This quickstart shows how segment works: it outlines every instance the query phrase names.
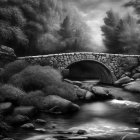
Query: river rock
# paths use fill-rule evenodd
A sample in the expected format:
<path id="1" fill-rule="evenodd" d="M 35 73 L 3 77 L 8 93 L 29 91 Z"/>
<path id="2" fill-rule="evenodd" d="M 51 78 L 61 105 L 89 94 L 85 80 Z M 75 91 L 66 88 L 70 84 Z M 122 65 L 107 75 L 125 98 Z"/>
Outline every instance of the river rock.
<path id="1" fill-rule="evenodd" d="M 111 101 L 106 102 L 108 103 L 108 104 L 113 106 L 116 107 L 120 108 L 121 109 L 126 109 L 130 110 L 130 109 L 134 111 L 132 112 L 137 112 L 138 113 L 140 109 L 140 103 L 131 101 L 123 100 L 117 100 L 115 99 Z"/>
<path id="2" fill-rule="evenodd" d="M 128 91 L 133 92 L 140 93 L 140 81 L 134 81 L 136 82 L 132 82 L 124 86 L 124 89 Z"/>
<path id="3" fill-rule="evenodd" d="M 73 81 L 73 85 L 76 85 L 80 87 L 82 84 L 82 82 L 78 81 Z"/>
<path id="4" fill-rule="evenodd" d="M 18 115 L 18 114 L 30 117 L 33 117 L 36 113 L 37 111 L 35 107 L 31 106 L 26 106 L 28 107 L 24 106 L 19 106 L 21 107 L 17 107 L 15 108 L 13 113 L 16 115 Z"/>
<path id="5" fill-rule="evenodd" d="M 10 116 L 6 117 L 6 122 L 8 122 L 8 124 L 16 126 L 24 124 L 28 122 L 29 122 L 30 119 L 26 116 L 20 115 L 16 115 L 14 116 Z"/>
<path id="6" fill-rule="evenodd" d="M 29 123 L 22 125 L 21 128 L 27 130 L 34 130 L 35 128 L 34 124 L 30 123 Z"/>
<path id="7" fill-rule="evenodd" d="M 117 86 L 121 86 L 122 85 L 130 82 L 134 80 L 133 79 L 127 76 L 124 77 L 116 81 L 115 84 Z"/>
<path id="8" fill-rule="evenodd" d="M 73 103 L 72 102 L 58 96 L 54 95 L 48 95 L 50 96 L 42 97 L 38 98 L 32 102 L 38 109 L 43 111 L 57 114 L 64 113 L 71 113 L 79 110 L 80 108 L 79 106 Z"/>
<path id="9" fill-rule="evenodd" d="M 127 76 L 131 76 L 131 72 L 125 72 L 126 77 Z"/>
<path id="10" fill-rule="evenodd" d="M 43 128 L 38 128 L 34 130 L 38 133 L 46 133 L 46 130 Z"/>
<path id="11" fill-rule="evenodd" d="M 140 72 L 140 66 L 139 65 L 138 67 L 134 69 L 138 72 Z"/>
<path id="12" fill-rule="evenodd" d="M 92 92 L 88 91 L 87 90 L 85 97 L 86 102 L 87 101 L 91 101 L 95 99 L 95 96 Z"/>
<path id="13" fill-rule="evenodd" d="M 2 45 L 0 47 L 0 52 L 6 53 L 12 56 L 16 57 L 16 56 L 13 49 L 9 47 Z"/>
<path id="14" fill-rule="evenodd" d="M 135 79 L 139 79 L 140 77 L 140 73 L 137 73 L 133 75 L 132 78 Z"/>
<path id="15" fill-rule="evenodd" d="M 78 88 L 80 87 L 75 87 L 75 91 L 77 96 L 79 100 L 84 100 L 86 95 L 86 92 L 88 92 L 84 89 Z"/>
<path id="16" fill-rule="evenodd" d="M 47 122 L 45 120 L 41 119 L 37 119 L 36 118 L 35 123 L 42 125 L 45 125 Z"/>
<path id="17" fill-rule="evenodd" d="M 113 95 L 112 96 L 109 92 L 109 90 L 105 89 L 102 87 L 101 87 L 96 86 L 92 88 L 92 92 L 94 93 L 95 97 L 96 100 L 100 100 L 113 99 L 114 98 Z"/>
<path id="18" fill-rule="evenodd" d="M 140 140 L 140 134 L 136 134 L 138 133 L 134 134 L 133 133 L 131 134 L 131 133 L 126 135 L 121 139 L 124 140 Z"/>
<path id="19" fill-rule="evenodd" d="M 7 114 L 13 110 L 13 106 L 12 103 L 8 102 L 6 103 L 0 103 L 0 114 Z"/>

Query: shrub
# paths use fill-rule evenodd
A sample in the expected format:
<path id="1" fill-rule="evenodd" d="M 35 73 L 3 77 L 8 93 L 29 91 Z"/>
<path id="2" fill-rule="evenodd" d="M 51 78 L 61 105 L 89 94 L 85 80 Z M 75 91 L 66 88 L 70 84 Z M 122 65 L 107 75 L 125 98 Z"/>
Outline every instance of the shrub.
<path id="1" fill-rule="evenodd" d="M 54 85 L 50 85 L 46 86 L 43 90 L 46 96 L 47 95 L 57 95 L 65 99 L 72 101 L 76 101 L 78 99 L 76 94 L 74 86 L 70 84 L 61 82 L 62 83 L 58 83 Z"/>
<path id="2" fill-rule="evenodd" d="M 61 82 L 61 80 L 62 78 L 60 73 L 56 70 L 55 70 L 52 68 L 48 66 L 43 67 L 38 65 L 34 66 L 29 66 L 19 73 L 15 75 L 10 78 L 9 83 L 13 84 L 13 85 L 22 89 L 27 92 L 38 90 L 42 90 L 44 88 L 49 85 L 55 85 L 57 83 Z"/>
<path id="3" fill-rule="evenodd" d="M 27 92 L 33 91 L 40 90 L 44 92 L 44 96 L 53 95 L 57 95 L 63 98 L 68 100 L 73 101 L 77 100 L 77 97 L 75 91 L 74 86 L 70 84 L 62 82 L 62 77 L 60 73 L 56 70 L 48 66 L 43 67 L 41 66 L 30 66 L 21 71 L 20 73 L 16 74 L 10 78 L 9 83 L 17 87 L 18 87 Z"/>
<path id="4" fill-rule="evenodd" d="M 26 93 L 21 90 L 17 88 L 12 86 L 13 85 L 9 85 L 5 84 L 6 85 L 2 85 L 0 88 L 0 98 L 4 100 L 2 101 L 8 101 L 12 102 L 16 104 L 19 103 L 20 100 Z"/>
<path id="5" fill-rule="evenodd" d="M 15 74 L 20 72 L 24 69 L 29 65 L 26 61 L 22 60 L 17 60 L 15 61 L 10 63 L 5 66 L 4 69 L 3 73 L 1 74 L 2 78 L 4 81 L 5 82 L 7 82 L 9 78 Z"/>

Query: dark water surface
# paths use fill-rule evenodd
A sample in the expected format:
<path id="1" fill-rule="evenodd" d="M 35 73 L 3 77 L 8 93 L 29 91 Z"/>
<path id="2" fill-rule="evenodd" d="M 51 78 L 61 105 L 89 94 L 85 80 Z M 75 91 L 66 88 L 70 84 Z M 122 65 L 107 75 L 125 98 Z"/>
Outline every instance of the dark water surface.
<path id="1" fill-rule="evenodd" d="M 135 124 L 135 121 L 136 117 L 140 116 L 138 111 L 137 111 L 133 109 L 126 109 L 128 108 L 122 105 L 118 106 L 119 101 L 113 100 L 114 101 L 108 102 L 102 102 L 88 103 L 81 105 L 81 109 L 78 113 L 71 115 L 73 114 L 71 114 L 64 116 L 45 115 L 45 114 L 41 115 L 40 118 L 45 119 L 48 123 L 42 128 L 44 128 L 49 132 L 46 134 L 42 134 L 31 132 L 16 131 L 16 138 L 22 140 L 20 139 L 27 140 L 48 140 L 53 139 L 49 137 L 56 131 L 60 130 L 64 131 L 69 130 L 85 129 L 89 134 L 96 134 L 113 132 L 124 131 L 137 132 L 139 126 Z M 108 89 L 109 89 L 112 94 L 116 96 L 121 97 L 126 100 L 138 102 L 140 101 L 140 95 L 123 91 L 121 88 L 119 88 L 108 86 L 103 86 Z M 115 105 L 110 104 L 112 103 L 112 102 L 117 104 Z M 120 100 L 121 104 L 123 104 L 123 101 L 121 101 Z M 41 128 L 41 125 L 36 127 Z"/>

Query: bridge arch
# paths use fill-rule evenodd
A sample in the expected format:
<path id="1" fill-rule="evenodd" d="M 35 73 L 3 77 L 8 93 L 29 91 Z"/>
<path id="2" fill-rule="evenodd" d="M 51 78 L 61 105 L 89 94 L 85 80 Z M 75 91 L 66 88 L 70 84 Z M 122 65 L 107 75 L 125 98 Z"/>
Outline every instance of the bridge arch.
<path id="1" fill-rule="evenodd" d="M 65 68 L 69 70 L 69 73 L 67 77 L 68 78 L 76 80 L 81 80 L 88 79 L 86 80 L 93 79 L 98 79 L 103 83 L 109 84 L 113 84 L 116 80 L 116 78 L 114 74 L 106 65 L 101 62 L 99 62 L 95 60 L 78 60 L 80 61 L 73 62 Z"/>

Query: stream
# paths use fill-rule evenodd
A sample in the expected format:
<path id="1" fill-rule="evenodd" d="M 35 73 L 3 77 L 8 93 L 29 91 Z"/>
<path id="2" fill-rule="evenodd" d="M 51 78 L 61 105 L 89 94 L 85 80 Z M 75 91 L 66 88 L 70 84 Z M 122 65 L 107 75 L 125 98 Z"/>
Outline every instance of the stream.
<path id="1" fill-rule="evenodd" d="M 113 101 L 102 102 L 86 103 L 82 105 L 80 111 L 75 114 L 69 114 L 64 116 L 58 115 L 59 116 L 54 115 L 50 115 L 42 114 L 39 118 L 46 120 L 47 124 L 44 126 L 37 126 L 37 128 L 42 128 L 48 131 L 44 134 L 40 134 L 42 133 L 24 131 L 16 130 L 16 132 L 14 132 L 15 139 L 24 140 L 58 140 L 51 137 L 55 135 L 58 130 L 59 131 L 65 131 L 70 130 L 75 131 L 79 129 L 84 130 L 86 130 L 90 135 L 106 133 L 112 132 L 111 133 L 128 131 L 129 132 L 138 132 L 139 125 L 135 125 L 135 119 L 140 116 L 138 111 L 132 110 L 133 109 L 128 110 L 127 108 L 118 106 L 117 100 L 111 100 Z M 116 88 L 116 87 L 101 85 L 104 87 L 110 90 L 111 93 L 117 97 L 121 97 L 125 100 L 127 100 L 135 102 L 139 102 L 140 100 L 140 95 L 124 91 L 120 88 Z M 113 105 L 109 102 L 113 102 L 117 105 Z"/>

